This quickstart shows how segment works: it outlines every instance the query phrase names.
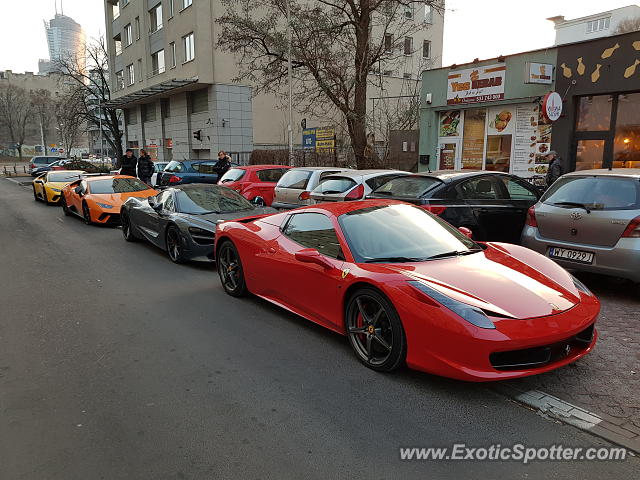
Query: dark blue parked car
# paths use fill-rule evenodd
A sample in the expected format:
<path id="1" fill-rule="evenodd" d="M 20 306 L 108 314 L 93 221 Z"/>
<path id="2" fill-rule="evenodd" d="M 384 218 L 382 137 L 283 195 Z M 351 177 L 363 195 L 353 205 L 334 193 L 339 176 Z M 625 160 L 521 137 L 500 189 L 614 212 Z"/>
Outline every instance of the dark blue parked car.
<path id="1" fill-rule="evenodd" d="M 170 162 L 158 176 L 158 186 L 171 186 L 194 183 L 203 183 L 216 184 L 220 175 L 213 169 L 218 161 L 210 160 L 191 160 L 175 161 Z"/>

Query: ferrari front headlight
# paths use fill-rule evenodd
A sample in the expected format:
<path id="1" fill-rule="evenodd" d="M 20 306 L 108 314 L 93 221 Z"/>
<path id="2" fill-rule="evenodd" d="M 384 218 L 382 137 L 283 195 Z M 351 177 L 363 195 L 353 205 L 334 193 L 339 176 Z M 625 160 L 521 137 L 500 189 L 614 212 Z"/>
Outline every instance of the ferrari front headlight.
<path id="1" fill-rule="evenodd" d="M 477 307 L 458 301 L 419 281 L 409 281 L 408 283 L 415 288 L 437 302 L 458 315 L 470 323 L 478 327 L 486 329 L 495 329 L 496 327 L 483 310 Z"/>

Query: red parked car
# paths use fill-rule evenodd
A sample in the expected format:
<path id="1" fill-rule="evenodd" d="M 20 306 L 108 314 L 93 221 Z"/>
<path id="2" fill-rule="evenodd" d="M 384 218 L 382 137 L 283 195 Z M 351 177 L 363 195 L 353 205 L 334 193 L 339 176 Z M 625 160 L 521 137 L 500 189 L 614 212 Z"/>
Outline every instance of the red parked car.
<path id="1" fill-rule="evenodd" d="M 512 378 L 542 373 L 568 364 L 589 353 L 594 347 L 597 336 L 595 324 L 600 308 L 598 300 L 581 282 L 550 259 L 531 250 L 513 244 L 473 241 L 468 230 L 460 231 L 435 215 L 416 206 L 392 200 L 367 200 L 318 204 L 268 216 L 218 224 L 215 237 L 219 273 L 224 290 L 234 297 L 249 292 L 323 326 L 347 336 L 357 358 L 368 367 L 380 371 L 391 371 L 405 363 L 411 368 L 463 380 L 482 381 Z"/>
<path id="2" fill-rule="evenodd" d="M 274 198 L 274 190 L 277 182 L 287 170 L 291 168 L 290 166 L 276 165 L 252 165 L 250 166 L 234 167 L 227 171 L 220 180 L 218 184 L 234 189 L 242 195 L 248 200 L 259 206 L 270 206 Z"/>

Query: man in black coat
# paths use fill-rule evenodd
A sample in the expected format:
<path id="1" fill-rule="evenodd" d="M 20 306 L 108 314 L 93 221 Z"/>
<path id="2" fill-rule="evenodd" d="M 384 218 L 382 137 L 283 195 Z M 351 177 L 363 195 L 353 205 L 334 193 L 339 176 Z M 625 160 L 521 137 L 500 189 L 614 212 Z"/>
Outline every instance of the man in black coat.
<path id="1" fill-rule="evenodd" d="M 125 154 L 122 158 L 120 174 L 123 175 L 127 175 L 131 176 L 136 177 L 137 160 L 133 153 L 132 149 L 127 149 Z"/>
<path id="2" fill-rule="evenodd" d="M 154 164 L 150 157 L 145 150 L 140 150 L 140 156 L 137 163 L 137 169 L 138 177 L 143 183 L 150 184 L 154 169 Z"/>
<path id="3" fill-rule="evenodd" d="M 231 167 L 231 158 L 227 155 L 225 151 L 220 151 L 218 154 L 218 160 L 213 168 L 218 175 L 219 180 Z"/>
<path id="4" fill-rule="evenodd" d="M 562 165 L 560 159 L 555 151 L 551 151 L 545 156 L 549 159 L 548 170 L 546 176 L 546 180 L 547 188 L 551 186 L 563 173 Z"/>

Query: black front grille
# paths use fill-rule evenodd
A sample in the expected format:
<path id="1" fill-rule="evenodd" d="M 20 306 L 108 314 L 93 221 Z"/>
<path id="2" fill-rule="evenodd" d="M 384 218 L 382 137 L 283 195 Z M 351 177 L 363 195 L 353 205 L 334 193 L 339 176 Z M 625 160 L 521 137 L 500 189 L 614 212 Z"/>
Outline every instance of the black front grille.
<path id="1" fill-rule="evenodd" d="M 586 349 L 590 344 L 593 338 L 594 330 L 593 324 L 588 327 L 574 336 L 554 344 L 524 349 L 500 352 L 495 352 L 490 355 L 490 362 L 494 369 L 501 370 L 515 370 L 533 368 L 538 367 L 561 360 L 571 354 L 577 351 Z"/>

